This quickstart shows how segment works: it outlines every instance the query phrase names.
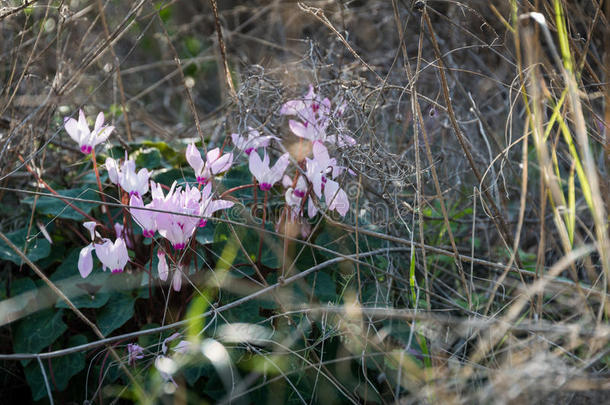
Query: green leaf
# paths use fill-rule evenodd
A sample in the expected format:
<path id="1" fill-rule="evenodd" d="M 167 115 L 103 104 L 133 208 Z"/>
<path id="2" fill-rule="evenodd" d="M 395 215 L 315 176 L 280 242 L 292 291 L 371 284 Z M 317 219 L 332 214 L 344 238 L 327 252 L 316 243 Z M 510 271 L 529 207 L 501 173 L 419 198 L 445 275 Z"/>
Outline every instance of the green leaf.
<path id="1" fill-rule="evenodd" d="M 325 304 L 329 301 L 335 303 L 337 300 L 337 296 L 335 287 L 335 283 L 332 279 L 330 275 L 322 271 L 320 271 L 315 274 L 313 274 L 307 277 L 307 281 L 313 288 L 315 296 L 320 302 L 320 303 Z"/>
<path id="2" fill-rule="evenodd" d="M 63 279 L 72 277 L 79 274 L 78 269 L 78 264 L 79 254 L 81 247 L 70 250 L 68 254 L 64 256 L 62 263 L 58 266 L 56 270 L 50 277 L 51 280 L 55 282 Z"/>
<path id="3" fill-rule="evenodd" d="M 159 334 L 150 334 L 148 335 L 142 335 L 138 337 L 138 343 L 140 346 L 145 348 L 150 347 L 159 343 Z M 140 330 L 142 331 L 159 327 L 160 325 L 156 323 L 150 323 L 141 327 Z"/>
<path id="4" fill-rule="evenodd" d="M 22 278 L 13 281 L 11 285 L 11 297 L 14 297 L 14 306 L 11 307 L 11 311 L 20 311 L 26 307 L 31 300 L 36 298 L 37 292 L 36 285 L 32 279 L 28 278 Z"/>
<path id="5" fill-rule="evenodd" d="M 100 308 L 104 306 L 109 300 L 112 294 L 107 292 L 101 292 L 91 295 L 87 293 L 83 290 L 84 294 L 79 296 L 75 298 L 71 298 L 71 302 L 78 308 Z M 69 308 L 68 304 L 63 300 L 58 300 L 56 307 L 59 308 Z"/>
<path id="6" fill-rule="evenodd" d="M 235 263 L 250 263 L 244 253 L 244 249 L 252 261 L 256 262 L 259 248 L 260 237 L 261 233 L 254 229 L 239 227 L 235 227 L 235 231 L 243 248 L 239 247 Z M 280 265 L 280 259 L 277 255 L 282 253 L 282 245 L 278 236 L 266 232 L 261 234 L 263 235 L 263 246 L 260 259 L 263 265 L 272 268 L 278 268 Z M 214 237 L 213 241 L 218 247 L 214 247 L 214 250 L 222 251 L 222 247 L 226 241 L 231 239 L 234 236 L 227 223 L 218 223 L 215 228 Z M 239 268 L 247 274 L 253 274 L 253 270 L 249 271 L 244 267 Z M 269 223 L 265 226 L 267 230 L 273 230 L 273 225 Z"/>
<path id="7" fill-rule="evenodd" d="M 47 396 L 47 392 L 46 387 L 40 367 L 38 361 L 34 361 L 25 366 L 24 367 L 24 372 L 26 379 L 31 391 L 33 401 L 37 401 Z M 48 370 L 45 366 L 45 371 L 47 375 L 47 379 L 51 387 L 51 383 L 49 375 Z M 43 363 L 44 366 L 44 360 Z"/>
<path id="8" fill-rule="evenodd" d="M 174 168 L 170 169 L 163 169 L 155 172 L 152 178 L 155 182 L 163 184 L 170 187 L 175 180 L 180 184 L 184 183 L 185 181 L 194 183 L 196 180 L 193 170 L 189 168 L 179 169 Z"/>
<path id="9" fill-rule="evenodd" d="M 202 362 L 196 365 L 186 367 L 183 372 L 185 378 L 190 386 L 192 386 L 203 376 L 210 376 L 214 374 L 214 369 L 213 365 L 208 362 Z"/>
<path id="10" fill-rule="evenodd" d="M 17 353 L 40 353 L 46 347 L 53 343 L 57 338 L 63 334 L 67 327 L 62 318 L 63 314 L 63 310 L 55 311 L 49 309 L 29 316 L 19 322 L 15 329 L 13 350 Z M 24 361 L 25 364 L 30 361 Z"/>
<path id="11" fill-rule="evenodd" d="M 33 262 L 35 262 L 48 256 L 51 250 L 49 242 L 45 239 L 41 238 L 36 238 L 28 242 L 26 247 L 27 227 L 19 230 L 6 234 L 7 238 L 23 252 L 25 247 L 26 257 Z M 0 259 L 8 260 L 18 265 L 22 265 L 22 260 L 13 249 L 8 246 L 4 241 L 0 240 Z"/>
<path id="12" fill-rule="evenodd" d="M 79 352 L 60 357 L 52 360 L 53 374 L 56 387 L 58 391 L 62 391 L 67 388 L 70 378 L 78 373 L 85 368 L 85 352 Z M 83 335 L 80 334 L 70 337 L 66 347 L 73 347 L 88 343 L 87 338 Z"/>
<path id="13" fill-rule="evenodd" d="M 209 221 L 208 221 L 207 225 L 203 228 L 197 228 L 195 237 L 197 241 L 200 245 L 206 245 L 214 242 L 215 229 L 215 225 Z"/>
<path id="14" fill-rule="evenodd" d="M 134 154 L 137 167 L 141 167 L 149 169 L 153 169 L 158 168 L 162 166 L 162 156 L 160 151 L 156 148 L 151 147 L 151 148 L 140 149 Z"/>
<path id="15" fill-rule="evenodd" d="M 118 293 L 111 296 L 108 304 L 101 309 L 97 314 L 97 323 L 100 330 L 104 336 L 108 336 L 112 332 L 127 322 L 134 315 L 134 297 Z"/>
<path id="16" fill-rule="evenodd" d="M 226 318 L 228 322 L 246 322 L 253 323 L 261 321 L 265 319 L 259 312 L 262 305 L 262 302 L 258 300 L 251 300 L 231 309 L 226 312 Z M 225 298 L 227 303 L 234 301 L 239 298 L 226 293 L 223 298 Z"/>
<path id="17" fill-rule="evenodd" d="M 66 389 L 71 378 L 85 368 L 85 352 L 78 352 L 42 362 L 50 386 L 52 390 L 62 391 Z M 47 396 L 47 392 L 40 366 L 36 360 L 24 367 L 25 376 L 32 393 L 33 400 L 37 401 Z M 68 341 L 68 347 L 78 346 L 87 343 L 87 338 L 83 335 L 74 335 Z M 49 362 L 51 365 L 51 370 L 49 367 Z"/>
<path id="18" fill-rule="evenodd" d="M 239 166 L 235 166 L 223 176 L 220 182 L 221 187 L 219 189 L 220 192 L 243 185 L 252 184 L 252 176 L 246 164 Z M 253 192 L 252 188 L 248 188 L 240 190 L 231 193 L 231 195 L 237 198 L 245 204 L 248 205 L 253 197 Z M 262 199 L 263 195 L 258 189 L 258 197 Z"/>
<path id="19" fill-rule="evenodd" d="M 82 221 L 84 217 L 61 199 L 54 197 L 40 197 L 36 204 L 36 209 L 39 213 L 65 219 L 71 219 L 77 221 Z M 88 187 L 82 187 L 82 188 L 63 190 L 58 191 L 58 195 L 74 198 L 99 201 L 97 193 L 92 189 Z M 69 200 L 67 201 L 77 207 L 88 215 L 94 207 L 100 204 L 85 202 L 80 202 Z M 34 202 L 34 197 L 28 197 L 21 201 L 32 206 Z"/>
<path id="20" fill-rule="evenodd" d="M 140 144 L 145 147 L 152 147 L 158 150 L 164 160 L 173 166 L 181 166 L 186 164 L 186 160 L 183 149 L 179 152 L 167 143 L 163 141 L 144 141 Z"/>

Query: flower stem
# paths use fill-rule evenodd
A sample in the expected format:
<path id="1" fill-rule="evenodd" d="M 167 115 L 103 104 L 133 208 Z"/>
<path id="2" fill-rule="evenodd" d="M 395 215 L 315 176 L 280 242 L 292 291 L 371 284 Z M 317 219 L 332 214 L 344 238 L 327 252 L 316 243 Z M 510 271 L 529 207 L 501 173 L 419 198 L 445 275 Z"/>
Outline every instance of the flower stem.
<path id="1" fill-rule="evenodd" d="M 95 174 L 98 187 L 100 194 L 101 199 L 103 203 L 106 203 L 106 200 L 102 188 L 101 181 L 97 164 L 95 152 L 95 148 L 93 148 L 91 152 L 91 157 Z M 107 215 L 109 222 L 109 226 L 111 227 L 113 226 L 113 222 L 108 208 L 105 204 L 102 204 L 100 208 L 102 212 L 103 212 Z"/>
<path id="2" fill-rule="evenodd" d="M 221 194 L 219 198 L 221 199 L 227 195 L 233 192 L 238 191 L 244 189 L 250 188 L 255 186 L 254 182 L 253 184 L 249 184 L 237 186 L 230 189 L 226 190 Z"/>
<path id="3" fill-rule="evenodd" d="M 261 262 L 262 250 L 264 238 L 264 231 L 266 219 L 266 209 L 268 197 L 268 192 L 266 189 L 264 193 L 263 214 L 261 228 L 260 238 L 258 252 L 257 258 L 257 262 L 260 266 Z"/>

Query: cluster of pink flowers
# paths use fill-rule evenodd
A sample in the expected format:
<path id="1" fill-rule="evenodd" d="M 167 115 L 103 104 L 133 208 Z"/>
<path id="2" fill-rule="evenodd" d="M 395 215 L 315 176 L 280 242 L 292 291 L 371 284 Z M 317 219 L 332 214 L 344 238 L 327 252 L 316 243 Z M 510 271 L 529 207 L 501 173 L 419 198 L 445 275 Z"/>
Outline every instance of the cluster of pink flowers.
<path id="1" fill-rule="evenodd" d="M 157 233 L 170 243 L 157 247 L 158 277 L 166 282 L 172 270 L 168 264 L 167 255 L 172 259 L 173 269 L 172 286 L 177 291 L 181 289 L 183 263 L 179 263 L 178 253 L 187 247 L 197 229 L 206 226 L 208 219 L 217 211 L 231 208 L 235 202 L 215 197 L 213 178 L 230 170 L 234 163 L 234 153 L 223 153 L 224 147 L 208 150 L 204 158 L 192 142 L 186 149 L 186 160 L 194 171 L 198 183 L 179 185 L 175 182 L 169 187 L 156 183 L 150 179 L 152 173 L 144 168 L 136 170 L 136 162 L 126 155 L 122 162 L 107 157 L 105 164 L 110 182 L 118 186 L 124 203 L 129 205 L 123 224 L 113 224 L 117 238 L 113 241 L 96 231 L 96 225 L 108 230 L 101 222 L 90 221 L 83 224 L 89 231 L 91 243 L 81 249 L 78 266 L 81 276 L 86 277 L 92 272 L 94 251 L 106 271 L 109 267 L 112 273 L 122 272 L 130 260 L 128 252 L 138 240 L 124 228 L 131 230 L 129 216 L 140 227 L 144 238 L 153 238 Z M 290 100 L 282 106 L 280 113 L 295 118 L 289 120 L 289 127 L 294 135 L 311 142 L 312 157 L 305 157 L 290 169 L 291 155 L 286 151 L 271 164 L 271 152 L 269 148 L 272 140 L 281 144 L 281 139 L 271 135 L 264 136 L 250 127 L 245 137 L 235 133 L 231 135 L 235 150 L 243 151 L 247 157 L 249 170 L 261 190 L 267 194 L 277 183 L 281 184 L 285 201 L 285 219 L 297 222 L 304 216 L 305 207 L 310 218 L 317 214 L 322 199 L 328 210 L 337 212 L 344 217 L 349 209 L 348 195 L 339 185 L 338 179 L 346 170 L 330 155 L 328 147 L 343 147 L 355 144 L 354 139 L 345 134 L 341 126 L 330 128 L 330 123 L 342 115 L 344 107 L 340 106 L 333 111 L 328 98 L 321 99 L 311 87 L 302 99 Z M 78 121 L 71 118 L 65 119 L 65 130 L 79 145 L 82 152 L 88 155 L 99 144 L 107 139 L 115 127 L 104 125 L 103 113 L 98 114 L 93 131 L 89 130 L 85 116 L 81 109 Z"/>
<path id="2" fill-rule="evenodd" d="M 151 174 L 145 167 L 136 172 L 136 162 L 126 156 L 122 163 L 108 157 L 105 164 L 109 179 L 129 196 L 129 212 L 134 220 L 142 229 L 142 235 L 146 238 L 153 238 L 157 232 L 164 238 L 168 240 L 175 251 L 180 251 L 186 247 L 197 228 L 206 226 L 208 217 L 218 210 L 230 208 L 234 202 L 213 198 L 212 184 L 208 182 L 211 177 L 229 170 L 232 164 L 232 154 L 221 155 L 218 149 L 211 150 L 206 156 L 208 161 L 204 162 L 195 146 L 191 144 L 187 149 L 187 159 L 195 171 L 199 184 L 206 184 L 202 189 L 186 185 L 182 187 L 175 182 L 165 194 L 161 185 L 149 179 Z M 79 256 L 78 268 L 83 279 L 93 271 L 93 251 L 102 264 L 104 270 L 109 268 L 113 274 L 122 272 L 129 261 L 128 248 L 132 248 L 131 241 L 126 237 L 123 226 L 118 223 L 114 225 L 116 239 L 102 238 L 95 228 L 99 223 L 91 221 L 82 224 L 89 230 L 91 243 L 82 249 Z M 88 155 L 99 142 L 100 135 L 83 135 L 84 129 L 88 129 L 85 116 L 81 110 L 79 121 L 65 119 L 65 128 L 73 139 L 95 139 L 93 142 L 86 140 L 81 150 Z M 159 246 L 157 254 L 159 260 L 158 271 L 160 280 L 166 281 L 170 272 L 163 249 Z M 106 132 L 104 140 L 110 132 L 103 124 L 103 114 L 99 113 L 94 132 L 98 134 L 102 131 Z M 177 265 L 172 282 L 175 291 L 181 289 L 181 269 Z M 150 202 L 143 203 L 149 190 L 151 195 Z M 75 125 L 79 132 L 74 133 Z"/>

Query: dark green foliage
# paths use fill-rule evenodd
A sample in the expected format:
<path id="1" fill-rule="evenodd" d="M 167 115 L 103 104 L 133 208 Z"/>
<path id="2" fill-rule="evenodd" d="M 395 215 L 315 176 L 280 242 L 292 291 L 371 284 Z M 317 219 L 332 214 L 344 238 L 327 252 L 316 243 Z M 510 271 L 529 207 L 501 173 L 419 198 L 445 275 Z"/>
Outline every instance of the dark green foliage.
<path id="1" fill-rule="evenodd" d="M 25 253 L 29 260 L 35 262 L 48 256 L 51 251 L 51 247 L 48 241 L 42 237 L 38 237 L 28 240 L 27 236 L 29 231 L 25 228 L 6 234 L 7 238 L 23 252 L 25 248 Z M 0 240 L 0 259 L 8 260 L 18 265 L 22 265 L 22 260 L 17 253 L 4 242 L 5 241 Z M 34 236 L 34 232 L 30 232 L 30 236 Z"/>
<path id="2" fill-rule="evenodd" d="M 129 295 L 121 293 L 116 293 L 109 298 L 108 302 L 97 314 L 97 324 L 101 332 L 105 336 L 109 336 L 112 332 L 126 323 L 134 315 L 134 299 Z"/>
<path id="3" fill-rule="evenodd" d="M 76 221 L 81 221 L 85 220 L 82 214 L 71 208 L 67 203 L 56 197 L 39 197 L 36 202 L 36 210 L 40 213 L 55 218 L 70 219 Z M 100 201 L 97 191 L 90 187 L 75 188 L 77 189 L 59 190 L 57 192 L 60 196 L 88 200 Z M 77 201 L 66 199 L 70 204 L 76 207 L 88 215 L 93 208 L 99 205 L 98 203 Z M 33 205 L 36 197 L 27 197 L 21 201 L 27 204 Z"/>

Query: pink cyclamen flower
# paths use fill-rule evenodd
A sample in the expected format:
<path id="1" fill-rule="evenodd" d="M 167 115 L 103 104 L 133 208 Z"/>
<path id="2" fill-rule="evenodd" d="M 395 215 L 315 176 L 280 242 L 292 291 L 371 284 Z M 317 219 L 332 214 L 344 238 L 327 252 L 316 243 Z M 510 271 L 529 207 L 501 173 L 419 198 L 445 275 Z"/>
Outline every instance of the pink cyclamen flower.
<path id="1" fill-rule="evenodd" d="M 298 196 L 294 188 L 290 187 L 285 191 L 285 199 L 289 212 L 290 219 L 295 220 L 299 215 L 300 217 L 302 203 L 303 199 L 303 196 Z"/>
<path id="2" fill-rule="evenodd" d="M 167 344 L 172 341 L 181 337 L 182 336 L 180 333 L 176 332 L 165 339 L 163 341 L 161 350 L 163 354 L 166 354 L 168 350 L 168 348 Z"/>
<path id="3" fill-rule="evenodd" d="M 104 238 L 102 244 L 94 244 L 97 257 L 99 258 L 103 265 L 104 270 L 108 267 L 112 273 L 117 273 L 122 272 L 129 259 L 126 243 L 122 238 L 117 238 L 114 244 L 111 240 Z"/>
<path id="4" fill-rule="evenodd" d="M 81 249 L 80 254 L 79 252 L 78 268 L 82 278 L 86 278 L 91 272 L 93 267 L 93 260 L 92 253 L 94 249 L 93 243 L 90 244 Z M 89 230 L 91 241 L 93 242 L 96 236 L 101 236 L 95 230 L 97 223 L 94 221 L 86 221 L 82 225 Z"/>
<path id="5" fill-rule="evenodd" d="M 154 203 L 150 203 L 145 206 L 140 196 L 133 194 L 130 199 L 130 212 L 132 216 L 136 222 L 142 229 L 142 233 L 144 237 L 149 238 L 153 238 L 156 230 L 156 223 L 155 218 L 157 213 L 154 211 L 139 209 L 137 208 L 152 208 L 153 204 Z"/>
<path id="6" fill-rule="evenodd" d="M 261 190 L 266 191 L 271 189 L 275 183 L 282 179 L 283 174 L 289 163 L 289 153 L 283 154 L 276 162 L 273 167 L 270 167 L 270 162 L 268 154 L 265 149 L 263 159 L 262 161 L 257 153 L 251 153 L 249 159 L 249 170 L 259 183 Z"/>
<path id="7" fill-rule="evenodd" d="M 315 92 L 311 84 L 307 93 L 300 99 L 291 100 L 285 103 L 280 110 L 280 114 L 296 116 L 299 120 L 289 120 L 289 126 L 291 130 L 296 136 L 307 139 L 313 142 L 318 141 L 335 143 L 339 146 L 351 145 L 355 144 L 355 140 L 351 137 L 345 134 L 342 129 L 342 125 L 338 125 L 339 133 L 335 135 L 327 135 L 327 130 L 333 116 L 338 117 L 342 115 L 345 106 L 342 104 L 333 112 L 331 109 L 331 101 L 327 98 L 322 99 Z"/>
<path id="8" fill-rule="evenodd" d="M 292 188 L 295 196 L 301 198 L 306 195 L 308 189 L 308 185 L 307 181 L 304 176 L 299 175 L 295 187 L 292 187 L 293 181 L 288 175 L 284 175 L 282 181 L 283 186 L 287 189 Z"/>
<path id="9" fill-rule="evenodd" d="M 163 195 L 163 190 L 153 182 L 151 185 L 153 197 L 152 207 L 161 210 L 169 212 L 158 212 L 155 217 L 156 221 L 157 229 L 162 236 L 170 241 L 175 249 L 178 250 L 185 248 L 188 241 L 199 223 L 200 204 L 201 194 L 197 188 L 186 186 L 185 191 L 180 187 L 176 187 L 176 181 L 172 186 L 166 196 Z"/>
<path id="10" fill-rule="evenodd" d="M 133 244 L 122 224 L 118 222 L 114 224 L 114 228 L 115 232 L 117 238 L 123 238 L 125 241 L 126 245 L 129 249 L 133 249 Z"/>
<path id="11" fill-rule="evenodd" d="M 200 216 L 204 217 L 199 220 L 199 227 L 205 227 L 207 223 L 207 219 L 212 216 L 213 213 L 219 210 L 226 209 L 231 207 L 235 204 L 230 201 L 217 199 L 215 200 L 212 199 L 212 187 L 210 182 L 204 188 L 201 193 Z"/>
<path id="12" fill-rule="evenodd" d="M 206 184 L 212 176 L 226 172 L 231 168 L 233 161 L 233 154 L 229 153 L 222 155 L 218 147 L 207 152 L 206 157 L 206 162 L 203 161 L 200 153 L 193 143 L 188 145 L 186 152 L 186 159 L 195 172 L 198 184 Z"/>
<path id="13" fill-rule="evenodd" d="M 158 271 L 159 279 L 163 281 L 166 281 L 169 273 L 169 268 L 167 263 L 166 258 L 165 252 L 161 249 L 158 249 L 157 254 L 158 260 L 158 265 L 157 269 Z"/>
<path id="14" fill-rule="evenodd" d="M 267 147 L 272 139 L 278 140 L 278 138 L 274 136 L 261 136 L 258 131 L 249 127 L 248 130 L 247 137 L 243 136 L 243 137 L 236 133 L 233 133 L 231 136 L 233 142 L 236 148 L 243 151 L 249 156 L 252 151 L 262 147 Z"/>
<path id="15" fill-rule="evenodd" d="M 136 165 L 134 160 L 126 158 L 121 167 L 113 158 L 107 158 L 105 164 L 110 179 L 112 183 L 119 184 L 122 189 L 131 195 L 135 195 L 142 196 L 148 192 L 149 186 L 149 180 L 151 173 L 145 168 L 140 169 L 136 174 Z"/>
<path id="16" fill-rule="evenodd" d="M 128 354 L 128 364 L 131 366 L 135 366 L 136 360 L 142 359 L 144 356 L 143 354 L 144 350 L 142 347 L 137 344 L 133 344 L 129 343 L 127 346 Z"/>
<path id="17" fill-rule="evenodd" d="M 336 210 L 341 216 L 345 216 L 349 208 L 349 201 L 348 197 L 346 193 L 339 185 L 336 181 L 328 179 L 325 184 L 324 191 L 325 199 L 327 206 L 329 210 Z"/>
<path id="18" fill-rule="evenodd" d="M 72 139 L 79 144 L 80 151 L 86 154 L 90 154 L 95 146 L 103 142 L 107 139 L 114 129 L 114 126 L 104 126 L 104 116 L 103 111 L 99 113 L 96 119 L 93 131 L 91 131 L 87 123 L 85 115 L 82 109 L 79 112 L 79 117 L 78 121 L 73 118 L 65 117 L 64 120 L 64 128 Z"/>
<path id="19" fill-rule="evenodd" d="M 313 159 L 306 158 L 306 174 L 308 179 L 312 182 L 314 192 L 318 198 L 322 198 L 323 193 L 329 210 L 336 210 L 340 215 L 345 216 L 349 208 L 349 201 L 347 195 L 343 189 L 341 189 L 336 181 L 332 180 L 341 174 L 346 168 L 337 165 L 336 159 L 330 157 L 326 148 L 321 142 L 314 142 L 313 147 Z M 311 218 L 317 213 L 317 209 L 310 198 L 308 205 L 308 213 Z"/>
<path id="20" fill-rule="evenodd" d="M 338 166 L 335 158 L 330 158 L 327 148 L 319 141 L 313 143 L 313 159 L 306 158 L 306 176 L 312 184 L 314 193 L 321 199 L 324 184 L 328 178 L 335 178 L 341 174 L 344 171 L 344 167 Z"/>

